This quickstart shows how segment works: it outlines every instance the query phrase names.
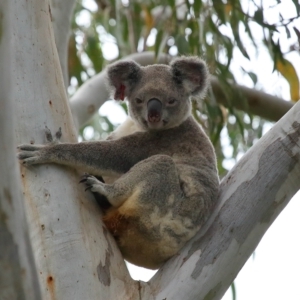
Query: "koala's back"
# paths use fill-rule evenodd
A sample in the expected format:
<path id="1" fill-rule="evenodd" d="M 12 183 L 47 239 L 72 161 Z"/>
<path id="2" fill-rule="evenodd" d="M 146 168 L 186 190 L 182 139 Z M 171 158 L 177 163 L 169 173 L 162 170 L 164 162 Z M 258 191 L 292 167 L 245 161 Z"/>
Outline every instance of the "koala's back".
<path id="1" fill-rule="evenodd" d="M 137 132 L 132 134 L 138 134 L 141 142 L 152 143 L 147 158 L 139 162 L 131 168 L 129 172 L 121 176 L 119 181 L 125 184 L 133 184 L 132 192 L 119 208 L 114 207 L 107 211 L 104 217 L 104 222 L 109 230 L 115 237 L 125 259 L 132 263 L 153 269 L 157 268 L 170 257 L 177 253 L 182 247 L 200 228 L 209 216 L 217 198 L 219 181 L 218 180 L 214 150 L 208 138 L 193 118 L 189 117 L 184 123 L 177 127 L 154 134 L 147 131 L 143 132 L 136 128 Z M 111 138 L 120 138 L 126 134 L 121 135 L 113 134 Z"/>

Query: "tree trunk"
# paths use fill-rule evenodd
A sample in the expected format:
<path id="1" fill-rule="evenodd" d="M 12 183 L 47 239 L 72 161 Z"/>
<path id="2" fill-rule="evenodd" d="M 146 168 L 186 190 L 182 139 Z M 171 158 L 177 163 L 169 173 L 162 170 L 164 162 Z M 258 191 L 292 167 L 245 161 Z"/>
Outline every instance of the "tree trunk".
<path id="1" fill-rule="evenodd" d="M 29 226 L 43 299 L 99 299 L 101 294 L 101 299 L 125 299 L 134 298 L 138 292 L 126 269 L 124 262 L 113 240 L 102 225 L 100 212 L 95 203 L 78 183 L 78 175 L 72 170 L 62 167 L 51 165 L 45 165 L 21 170 L 25 201 Z M 36 143 L 40 144 L 44 142 L 44 129 L 46 124 L 53 132 L 62 127 L 63 141 L 76 142 L 76 136 L 66 95 L 60 66 L 51 25 L 49 2 L 44 0 L 11 0 L 13 4 L 10 17 L 14 22 L 11 37 L 15 43 L 11 54 L 13 58 L 13 75 L 11 79 L 14 90 L 17 143 Z"/>
<path id="2" fill-rule="evenodd" d="M 0 68 L 2 71 L 0 75 L 0 126 L 1 130 L 0 139 L 0 300 L 18 299 L 37 300 L 42 299 L 38 283 L 36 270 L 29 237 L 21 188 L 20 174 L 14 150 L 16 146 L 14 135 L 13 101 L 11 81 L 11 61 L 12 45 L 10 41 L 12 34 L 11 28 L 13 20 L 11 17 L 11 4 L 10 0 L 4 0 L 0 2 L 0 26 L 1 30 L 0 51 Z"/>

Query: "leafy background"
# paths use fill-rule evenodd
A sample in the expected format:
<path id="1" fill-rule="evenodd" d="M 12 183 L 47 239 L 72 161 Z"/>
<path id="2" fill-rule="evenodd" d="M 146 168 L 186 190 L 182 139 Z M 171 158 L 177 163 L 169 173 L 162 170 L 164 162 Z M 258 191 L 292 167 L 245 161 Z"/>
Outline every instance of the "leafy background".
<path id="1" fill-rule="evenodd" d="M 295 24 L 299 20 L 300 4 L 296 1 L 244 1 L 240 0 L 192 1 L 158 1 L 152 0 L 142 1 L 84 0 L 77 3 L 72 25 L 73 31 L 69 45 L 69 76 L 70 82 L 69 93 L 72 94 L 86 80 L 102 70 L 110 62 L 135 52 L 154 51 L 157 57 L 161 52 L 172 55 L 198 55 L 206 60 L 213 75 L 217 77 L 228 101 L 234 97 L 239 97 L 242 103 L 246 99 L 234 90 L 233 83 L 240 82 L 237 78 L 242 78 L 244 83 L 250 87 L 261 88 L 258 68 L 253 68 L 251 61 L 263 51 L 267 51 L 270 61 L 273 65 L 273 73 L 278 77 L 283 77 L 289 85 L 290 90 L 289 101 L 299 101 L 299 79 L 292 61 L 288 59 L 291 53 L 299 55 L 300 43 L 300 33 Z M 230 105 L 226 108 L 218 103 L 211 89 L 203 103 L 194 105 L 193 113 L 208 133 L 216 149 L 220 176 L 223 177 L 239 156 L 255 143 L 270 126 L 268 121 L 239 110 Z M 85 134 L 85 128 L 81 128 L 82 139 L 96 139 L 103 138 L 116 127 L 107 116 L 97 114 L 86 126 L 93 128 L 92 134 Z M 293 3 L 294 16 L 288 18 L 282 16 L 280 7 L 288 2 Z M 282 91 L 277 88 L 274 93 L 280 96 Z M 269 21 L 268 15 L 274 15 L 273 20 Z M 220 139 L 221 133 L 227 146 Z"/>

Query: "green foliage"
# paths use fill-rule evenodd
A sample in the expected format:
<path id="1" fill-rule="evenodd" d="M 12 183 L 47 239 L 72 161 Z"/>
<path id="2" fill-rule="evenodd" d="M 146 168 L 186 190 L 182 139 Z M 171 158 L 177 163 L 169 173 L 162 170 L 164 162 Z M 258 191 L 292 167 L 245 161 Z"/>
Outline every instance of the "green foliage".
<path id="1" fill-rule="evenodd" d="M 254 0 L 245 1 L 239 0 L 184 0 L 180 1 L 170 0 L 159 1 L 155 0 L 142 1 L 138 0 L 84 0 L 78 2 L 73 21 L 73 35 L 70 40 L 69 59 L 69 70 L 70 78 L 76 78 L 79 85 L 85 80 L 103 69 L 111 58 L 106 57 L 104 46 L 109 43 L 115 47 L 116 51 L 115 59 L 121 58 L 131 53 L 146 51 L 153 51 L 157 57 L 161 52 L 173 55 L 197 55 L 203 57 L 207 62 L 213 75 L 217 77 L 229 102 L 232 97 L 239 97 L 241 102 L 246 100 L 231 89 L 237 75 L 233 73 L 232 68 L 235 56 L 240 55 L 248 62 L 251 58 L 250 50 L 261 51 L 262 47 L 268 51 L 270 58 L 274 63 L 274 70 L 278 71 L 289 83 L 291 92 L 291 99 L 296 102 L 299 98 L 299 80 L 293 64 L 285 57 L 290 51 L 299 52 L 300 44 L 300 34 L 294 22 L 299 18 L 300 5 L 297 0 L 258 1 Z M 211 90 L 201 107 L 194 107 L 194 114 L 210 135 L 218 153 L 220 166 L 220 174 L 224 175 L 226 171 L 223 163 L 227 159 L 220 141 L 220 137 L 222 130 L 226 129 L 228 138 L 233 149 L 232 153 L 233 157 L 249 148 L 262 134 L 265 122 L 257 117 L 250 116 L 231 107 L 226 108 L 218 104 Z M 278 20 L 275 24 L 268 21 L 267 14 L 277 9 L 283 2 L 291 4 L 294 9 L 294 16 L 288 19 L 284 18 L 277 10 Z M 240 62 L 240 74 L 247 74 L 252 81 L 254 86 L 258 84 L 258 75 L 255 70 L 245 66 Z M 279 40 L 282 33 L 290 44 L 283 47 L 289 51 L 284 50 Z M 86 25 L 81 23 L 80 16 L 83 12 L 88 20 Z M 103 128 L 96 126 L 95 131 L 103 132 Z M 109 129 L 113 128 L 107 119 Z M 295 36 L 299 38 L 295 43 Z"/>
<path id="2" fill-rule="evenodd" d="M 235 283 L 232 283 L 231 285 L 232 299 L 232 300 L 236 300 L 236 292 Z"/>

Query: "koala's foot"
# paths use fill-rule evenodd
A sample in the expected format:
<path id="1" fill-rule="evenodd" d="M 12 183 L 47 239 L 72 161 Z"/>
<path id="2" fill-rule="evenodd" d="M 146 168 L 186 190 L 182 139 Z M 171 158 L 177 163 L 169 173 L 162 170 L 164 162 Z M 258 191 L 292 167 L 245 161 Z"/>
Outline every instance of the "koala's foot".
<path id="1" fill-rule="evenodd" d="M 93 194 L 96 201 L 100 207 L 104 212 L 108 210 L 112 205 L 111 204 L 108 200 L 106 196 L 101 193 L 92 191 L 92 187 L 91 183 L 92 179 L 93 176 L 90 175 L 86 173 L 81 177 L 80 183 L 85 183 L 86 187 L 85 191 L 86 190 L 91 190 L 91 191 Z M 104 181 L 102 177 L 99 177 L 96 178 L 94 177 L 97 181 L 97 179 L 98 178 L 98 183 L 103 183 L 104 185 Z M 95 181 L 94 178 L 93 181 Z"/>
<path id="2" fill-rule="evenodd" d="M 45 150 L 48 146 L 58 144 L 62 135 L 61 129 L 60 127 L 53 138 L 52 134 L 48 127 L 46 125 L 45 130 L 46 143 L 45 145 L 23 144 L 18 146 L 17 148 L 19 152 L 17 156 L 22 164 L 26 166 L 28 166 L 36 164 L 46 163 L 47 162 L 46 155 L 47 151 L 45 151 Z"/>
<path id="3" fill-rule="evenodd" d="M 106 184 L 97 179 L 96 177 L 86 173 L 80 178 L 82 179 L 78 182 L 80 183 L 84 183 L 86 187 L 85 190 L 89 190 L 95 193 L 97 193 L 107 196 L 107 192 L 105 186 Z"/>

